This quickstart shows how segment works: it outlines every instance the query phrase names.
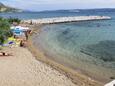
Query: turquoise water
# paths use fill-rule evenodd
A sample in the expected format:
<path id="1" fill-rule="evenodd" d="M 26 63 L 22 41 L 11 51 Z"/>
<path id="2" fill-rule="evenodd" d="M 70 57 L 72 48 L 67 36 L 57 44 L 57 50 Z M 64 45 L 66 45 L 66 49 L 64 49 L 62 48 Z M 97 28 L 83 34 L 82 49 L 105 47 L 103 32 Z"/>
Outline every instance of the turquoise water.
<path id="1" fill-rule="evenodd" d="M 111 78 L 115 78 L 115 22 L 114 18 L 115 18 L 112 14 L 112 20 L 108 20 L 92 21 L 77 22 L 71 23 L 56 24 L 50 25 L 46 25 L 42 27 L 42 29 L 41 33 L 34 36 L 33 39 L 35 46 L 39 47 L 44 51 L 45 55 L 49 56 L 49 58 L 54 60 L 64 65 L 72 68 L 75 70 L 79 70 L 79 71 L 84 73 L 89 76 L 104 82 L 113 79 Z"/>

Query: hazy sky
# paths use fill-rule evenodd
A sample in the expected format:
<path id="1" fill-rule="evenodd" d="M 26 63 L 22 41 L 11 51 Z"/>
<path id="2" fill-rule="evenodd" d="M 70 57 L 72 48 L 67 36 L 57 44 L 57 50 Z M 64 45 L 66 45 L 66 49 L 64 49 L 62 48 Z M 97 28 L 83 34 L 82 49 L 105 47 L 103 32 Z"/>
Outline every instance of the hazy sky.
<path id="1" fill-rule="evenodd" d="M 80 9 L 95 8 L 115 8 L 115 0 L 0 0 L 2 2 L 7 5 L 14 7 L 20 8 L 22 9 L 26 9 L 36 11 L 46 10 L 50 10 L 65 9 Z"/>

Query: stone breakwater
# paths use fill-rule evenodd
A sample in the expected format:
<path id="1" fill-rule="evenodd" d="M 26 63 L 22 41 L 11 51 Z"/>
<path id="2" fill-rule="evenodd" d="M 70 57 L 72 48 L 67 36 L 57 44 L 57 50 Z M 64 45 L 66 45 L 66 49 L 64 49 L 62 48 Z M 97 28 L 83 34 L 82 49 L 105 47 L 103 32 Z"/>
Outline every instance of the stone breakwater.
<path id="1" fill-rule="evenodd" d="M 100 20 L 111 19 L 111 17 L 107 16 L 76 16 L 74 17 L 62 17 L 48 18 L 36 19 L 26 20 L 22 20 L 22 23 L 31 24 L 50 24 L 61 23 L 72 22 L 85 21 L 96 20 Z"/>

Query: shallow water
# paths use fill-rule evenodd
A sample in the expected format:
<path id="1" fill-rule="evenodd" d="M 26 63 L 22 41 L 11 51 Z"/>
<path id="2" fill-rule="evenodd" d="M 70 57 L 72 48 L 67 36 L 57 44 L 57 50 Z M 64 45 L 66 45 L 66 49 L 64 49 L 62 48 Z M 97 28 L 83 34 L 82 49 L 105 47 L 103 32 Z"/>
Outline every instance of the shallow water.
<path id="1" fill-rule="evenodd" d="M 39 47 L 43 48 L 42 49 L 45 53 L 48 56 L 52 59 L 62 64 L 72 68 L 76 70 L 78 70 L 78 69 L 84 72 L 88 75 L 101 81 L 107 81 L 111 79 L 109 78 L 114 78 L 115 76 L 115 31 L 114 24 L 115 24 L 114 20 L 104 20 L 100 21 L 89 21 L 70 23 L 57 24 L 49 25 L 44 25 L 46 26 L 42 27 L 42 30 L 40 34 L 34 36 L 33 39 L 35 46 Z"/>

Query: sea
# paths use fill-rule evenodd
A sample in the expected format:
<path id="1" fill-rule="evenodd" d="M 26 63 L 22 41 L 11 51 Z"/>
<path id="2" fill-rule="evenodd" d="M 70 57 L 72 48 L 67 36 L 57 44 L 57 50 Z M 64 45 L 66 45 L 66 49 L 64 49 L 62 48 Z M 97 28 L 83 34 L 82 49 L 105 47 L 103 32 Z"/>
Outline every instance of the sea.
<path id="1" fill-rule="evenodd" d="M 75 10 L 60 10 L 52 11 L 32 12 L 12 13 L 0 13 L 0 17 L 4 17 L 6 18 L 13 17 L 23 19 L 31 19 L 44 18 L 72 16 L 94 16 L 92 15 L 99 16 L 109 16 L 113 19 L 107 20 L 103 20 L 87 21 L 77 22 L 65 23 L 53 24 L 41 26 L 41 32 L 33 36 L 33 42 L 36 47 L 36 48 L 40 48 L 45 54 L 49 58 L 59 63 L 76 71 L 82 72 L 83 73 L 97 80 L 104 82 L 110 81 L 114 79 L 115 79 L 115 9 L 79 9 Z"/>

